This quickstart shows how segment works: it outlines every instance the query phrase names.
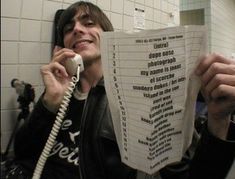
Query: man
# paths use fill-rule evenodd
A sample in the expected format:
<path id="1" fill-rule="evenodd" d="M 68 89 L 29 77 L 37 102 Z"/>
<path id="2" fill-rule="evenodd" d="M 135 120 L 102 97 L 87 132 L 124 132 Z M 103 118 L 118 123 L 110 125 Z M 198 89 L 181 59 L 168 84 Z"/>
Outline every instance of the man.
<path id="1" fill-rule="evenodd" d="M 71 79 L 64 66 L 66 59 L 74 57 L 76 53 L 81 55 L 84 63 L 85 69 L 80 75 L 80 81 L 75 90 L 69 106 L 67 114 L 43 171 L 42 178 L 48 179 L 59 178 L 70 179 L 76 178 L 91 179 L 133 179 L 137 177 L 138 172 L 122 163 L 116 141 L 105 91 L 103 83 L 103 75 L 101 65 L 100 42 L 100 35 L 102 31 L 112 31 L 113 27 L 108 19 L 98 7 L 88 2 L 77 2 L 69 7 L 62 15 L 58 28 L 61 39 L 60 47 L 55 48 L 53 57 L 51 62 L 41 68 L 41 72 L 45 86 L 45 91 L 37 103 L 28 123 L 19 133 L 16 145 L 16 154 L 19 165 L 31 172 L 27 173 L 31 175 L 40 154 L 53 124 L 58 109 Z M 203 89 L 208 105 L 208 111 L 209 115 L 208 124 L 193 160 L 183 161 L 175 170 L 173 165 L 160 170 L 160 174 L 163 179 L 170 178 L 207 178 L 210 174 L 213 178 L 225 176 L 232 162 L 234 155 L 234 143 L 226 141 L 230 123 L 229 117 L 235 106 L 235 66 L 234 62 L 217 55 L 210 55 L 202 60 L 196 73 L 201 77 L 203 85 Z M 24 146 L 19 144 L 24 142 Z M 216 156 L 222 152 L 221 156 Z M 224 161 L 220 160 L 223 156 Z M 222 162 L 217 164 L 213 162 Z M 214 177 L 212 171 L 215 173 Z"/>

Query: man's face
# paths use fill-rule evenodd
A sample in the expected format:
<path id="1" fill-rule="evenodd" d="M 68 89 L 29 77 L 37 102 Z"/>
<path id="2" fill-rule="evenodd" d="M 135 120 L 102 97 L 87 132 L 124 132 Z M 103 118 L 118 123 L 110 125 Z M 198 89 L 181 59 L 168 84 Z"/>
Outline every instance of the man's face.
<path id="1" fill-rule="evenodd" d="M 64 44 L 65 48 L 67 48 L 71 49 L 82 56 L 84 62 L 86 62 L 90 63 L 95 60 L 100 60 L 101 56 L 100 49 L 100 35 L 102 31 L 101 27 L 97 24 L 96 24 L 90 19 L 89 15 L 79 12 L 78 12 L 71 21 L 71 22 L 64 27 Z"/>

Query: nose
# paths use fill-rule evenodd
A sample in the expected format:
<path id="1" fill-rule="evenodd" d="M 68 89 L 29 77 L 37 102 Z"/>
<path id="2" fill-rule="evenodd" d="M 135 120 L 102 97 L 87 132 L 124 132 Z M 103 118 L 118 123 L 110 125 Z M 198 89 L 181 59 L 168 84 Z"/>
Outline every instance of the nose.
<path id="1" fill-rule="evenodd" d="M 81 34 L 85 33 L 86 28 L 84 27 L 86 26 L 82 25 L 79 21 L 77 21 L 74 26 L 73 33 L 75 35 Z"/>

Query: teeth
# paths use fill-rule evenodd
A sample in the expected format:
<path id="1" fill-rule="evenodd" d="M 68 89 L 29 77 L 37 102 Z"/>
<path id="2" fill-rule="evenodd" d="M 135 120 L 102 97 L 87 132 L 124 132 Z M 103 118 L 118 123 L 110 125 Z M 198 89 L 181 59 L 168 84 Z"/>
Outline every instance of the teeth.
<path id="1" fill-rule="evenodd" d="M 76 48 L 77 44 L 79 46 L 81 44 L 87 44 L 91 42 L 89 41 L 79 41 L 81 42 L 77 42 L 71 47 Z"/>
<path id="2" fill-rule="evenodd" d="M 89 43 L 87 41 L 83 41 L 78 44 L 84 44 Z"/>

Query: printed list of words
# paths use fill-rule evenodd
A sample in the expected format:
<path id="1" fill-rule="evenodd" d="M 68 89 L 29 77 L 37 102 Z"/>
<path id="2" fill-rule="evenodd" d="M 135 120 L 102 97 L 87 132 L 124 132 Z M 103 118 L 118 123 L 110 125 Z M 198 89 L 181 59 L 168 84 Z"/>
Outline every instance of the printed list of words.
<path id="1" fill-rule="evenodd" d="M 172 36 L 166 36 L 157 38 L 143 39 L 136 39 L 134 45 L 144 45 L 152 46 L 151 51 L 146 52 L 146 69 L 140 69 L 139 73 L 140 77 L 148 77 L 149 81 L 145 84 L 133 84 L 132 90 L 141 92 L 144 98 L 152 99 L 152 104 L 150 108 L 150 112 L 148 116 L 141 116 L 139 120 L 142 122 L 153 126 L 153 129 L 148 136 L 136 139 L 140 145 L 146 146 L 148 150 L 148 155 L 146 155 L 146 160 L 152 161 L 168 151 L 172 150 L 175 141 L 172 140 L 172 137 L 182 133 L 182 131 L 178 128 L 177 123 L 173 122 L 174 120 L 178 120 L 182 114 L 182 109 L 175 109 L 173 105 L 175 98 L 179 99 L 180 95 L 184 90 L 185 72 L 184 59 L 180 59 L 184 53 L 183 49 L 178 49 L 181 47 L 174 46 L 180 43 L 173 44 L 176 42 L 184 41 L 183 35 L 176 35 Z M 122 52 L 115 50 L 118 48 L 113 44 L 112 66 L 113 70 L 113 81 L 117 96 L 121 117 L 124 156 L 125 160 L 128 160 L 128 151 L 130 147 L 128 143 L 128 134 L 127 130 L 128 126 L 127 118 L 128 116 L 123 97 L 121 94 L 120 83 L 122 83 L 116 79 L 116 61 L 121 59 L 116 59 L 117 54 Z M 164 154 L 165 157 L 162 158 L 153 162 L 149 169 L 153 169 L 170 158 Z M 177 47 L 177 53 L 175 50 Z"/>
<path id="2" fill-rule="evenodd" d="M 181 26 L 157 30 L 145 30 L 137 33 L 111 32 L 104 33 L 101 40 L 102 65 L 104 76 L 105 86 L 111 112 L 113 124 L 122 161 L 129 166 L 149 174 L 153 174 L 168 164 L 181 160 L 183 152 L 187 149 L 191 142 L 191 138 L 193 133 L 193 121 L 195 104 L 194 100 L 197 96 L 200 84 L 193 72 L 196 67 L 198 56 L 206 51 L 206 30 L 204 26 Z"/>
<path id="3" fill-rule="evenodd" d="M 153 130 L 150 135 L 145 137 L 145 139 L 138 139 L 138 143 L 148 146 L 149 152 L 147 159 L 151 161 L 162 155 L 168 151 L 171 151 L 173 147 L 172 137 L 182 133 L 182 132 L 174 122 L 172 126 L 172 120 L 174 120 L 174 115 L 176 120 L 180 118 L 175 117 L 182 114 L 182 109 L 175 109 L 173 105 L 175 98 L 179 91 L 184 91 L 184 85 L 181 84 L 185 81 L 185 68 L 182 64 L 183 61 L 178 58 L 179 53 L 176 54 L 174 48 L 174 41 L 177 40 L 183 39 L 183 35 L 172 36 L 159 38 L 154 38 L 147 40 L 136 40 L 136 43 L 153 43 L 153 51 L 148 54 L 148 62 L 147 64 L 148 70 L 141 70 L 140 73 L 141 76 L 149 76 L 150 80 L 149 81 L 150 85 L 133 85 L 133 90 L 143 91 L 143 97 L 153 99 L 152 102 L 153 105 L 150 109 L 150 113 L 148 118 L 142 116 L 140 120 L 153 126 Z M 157 160 L 150 165 L 150 169 L 154 169 L 155 167 L 168 160 L 169 158 L 168 156 L 164 155 L 161 160 Z M 171 44 L 171 48 L 169 48 L 169 44 Z"/>
<path id="4" fill-rule="evenodd" d="M 149 134 L 145 136 L 136 138 L 137 143 L 142 146 L 142 150 L 147 150 L 146 160 L 152 161 L 149 170 L 151 170 L 165 162 L 169 159 L 169 156 L 163 154 L 172 150 L 174 145 L 178 145 L 175 140 L 182 132 L 177 124 L 182 115 L 182 109 L 178 109 L 174 107 L 174 102 L 178 104 L 184 102 L 182 94 L 184 94 L 185 69 L 184 60 L 184 48 L 176 46 L 182 41 L 184 43 L 184 36 L 182 35 L 163 36 L 165 37 L 142 39 L 136 39 L 133 46 L 137 45 L 148 46 L 148 50 L 146 50 L 146 59 L 142 59 L 147 62 L 145 68 L 139 68 L 139 78 L 143 78 L 147 79 L 145 84 L 141 84 L 136 81 L 132 86 L 132 90 L 140 92 L 143 98 L 151 99 L 152 103 L 150 106 L 148 115 L 143 114 L 138 120 L 140 120 L 140 125 L 148 125 L 150 130 Z M 130 132 L 128 132 L 128 126 L 132 124 L 126 120 L 129 116 L 127 106 L 124 101 L 125 96 L 123 95 L 122 82 L 118 76 L 117 71 L 121 68 L 117 66 L 118 62 L 123 59 L 117 58 L 122 52 L 118 50 L 117 45 L 113 45 L 112 58 L 108 60 L 112 60 L 112 72 L 114 88 L 120 111 L 122 129 L 123 151 L 125 160 L 129 161 L 129 151 L 130 149 L 137 146 L 130 146 L 129 141 Z M 126 57 L 125 60 L 129 60 Z"/>

